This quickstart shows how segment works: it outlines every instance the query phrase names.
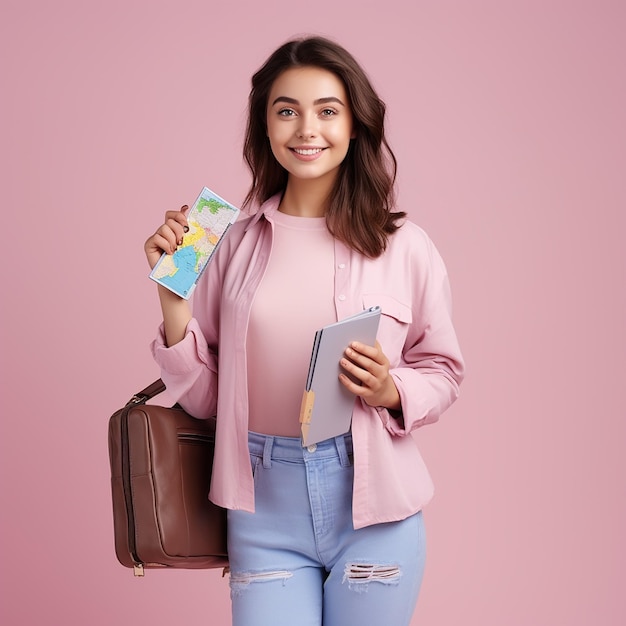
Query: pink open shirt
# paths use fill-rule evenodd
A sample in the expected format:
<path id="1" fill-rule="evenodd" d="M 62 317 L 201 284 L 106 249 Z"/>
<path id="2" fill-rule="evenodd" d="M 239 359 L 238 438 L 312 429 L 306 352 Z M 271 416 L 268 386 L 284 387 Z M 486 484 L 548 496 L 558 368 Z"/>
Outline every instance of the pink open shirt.
<path id="1" fill-rule="evenodd" d="M 385 408 L 372 408 L 357 398 L 353 414 L 354 474 L 353 522 L 355 528 L 403 519 L 420 510 L 433 496 L 433 484 L 413 437 L 407 435 L 418 427 L 431 423 L 456 400 L 465 369 L 450 315 L 450 290 L 445 266 L 433 243 L 419 227 L 408 221 L 391 237 L 386 252 L 376 259 L 367 259 L 335 239 L 335 274 L 334 299 L 338 320 L 374 305 L 380 305 L 383 313 L 377 338 L 391 363 L 391 374 L 401 397 L 403 421 L 395 420 Z M 272 250 L 273 228 L 272 218 L 280 202 L 278 196 L 269 199 L 253 217 L 244 219 L 234 225 L 199 282 L 193 297 L 193 317 L 181 342 L 166 348 L 162 329 L 151 347 L 170 395 L 191 414 L 201 419 L 217 414 L 216 450 L 210 500 L 226 508 L 254 511 L 254 488 L 247 443 L 248 420 L 247 375 L 245 340 L 251 305 Z"/>

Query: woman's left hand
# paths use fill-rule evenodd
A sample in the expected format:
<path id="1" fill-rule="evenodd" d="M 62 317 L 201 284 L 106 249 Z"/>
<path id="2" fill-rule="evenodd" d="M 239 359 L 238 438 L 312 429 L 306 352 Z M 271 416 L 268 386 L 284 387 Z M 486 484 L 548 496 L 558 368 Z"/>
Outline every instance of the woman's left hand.
<path id="1" fill-rule="evenodd" d="M 375 407 L 379 406 L 398 411 L 401 407 L 400 396 L 393 380 L 389 373 L 389 361 L 377 340 L 375 346 L 371 346 L 358 342 L 353 342 L 346 350 L 340 364 L 343 369 L 361 383 L 354 383 L 344 372 L 339 375 L 340 380 L 349 391 L 358 396 L 362 397 L 367 404 Z"/>

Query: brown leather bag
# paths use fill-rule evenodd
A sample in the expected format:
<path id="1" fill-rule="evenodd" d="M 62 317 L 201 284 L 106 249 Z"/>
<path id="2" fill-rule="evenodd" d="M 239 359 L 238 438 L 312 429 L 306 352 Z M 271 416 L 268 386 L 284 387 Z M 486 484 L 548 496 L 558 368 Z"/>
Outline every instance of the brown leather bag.
<path id="1" fill-rule="evenodd" d="M 125 407 L 115 413 L 109 420 L 109 444 L 116 556 L 121 564 L 134 570 L 136 576 L 143 576 L 144 568 L 226 568 L 228 564 L 226 544 L 226 511 L 209 502 L 208 495 L 214 453 L 215 421 L 195 419 L 178 407 L 167 408 L 154 405 L 146 405 L 146 401 L 165 390 L 163 382 L 159 379 L 129 400 Z"/>

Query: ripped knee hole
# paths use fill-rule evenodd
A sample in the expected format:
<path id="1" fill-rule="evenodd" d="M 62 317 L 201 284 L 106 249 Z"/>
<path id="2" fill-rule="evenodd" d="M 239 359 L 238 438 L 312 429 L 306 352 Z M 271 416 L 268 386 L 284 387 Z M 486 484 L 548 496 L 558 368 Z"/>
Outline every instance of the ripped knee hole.
<path id="1" fill-rule="evenodd" d="M 390 582 L 399 578 L 401 573 L 398 565 L 381 565 L 362 563 L 347 563 L 344 572 L 344 580 L 352 582 L 386 581 Z"/>

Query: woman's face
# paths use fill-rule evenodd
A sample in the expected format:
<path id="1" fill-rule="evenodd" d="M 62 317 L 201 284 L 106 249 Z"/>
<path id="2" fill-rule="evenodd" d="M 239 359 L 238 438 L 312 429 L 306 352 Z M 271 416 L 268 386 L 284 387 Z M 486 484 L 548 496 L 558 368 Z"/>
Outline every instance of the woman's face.
<path id="1" fill-rule="evenodd" d="M 278 76 L 270 91 L 267 109 L 267 131 L 272 151 L 276 159 L 287 171 L 290 178 L 309 180 L 328 178 L 329 182 L 333 181 L 340 165 L 346 156 L 353 133 L 353 118 L 345 88 L 341 80 L 332 72 L 312 66 L 288 69 Z"/>

